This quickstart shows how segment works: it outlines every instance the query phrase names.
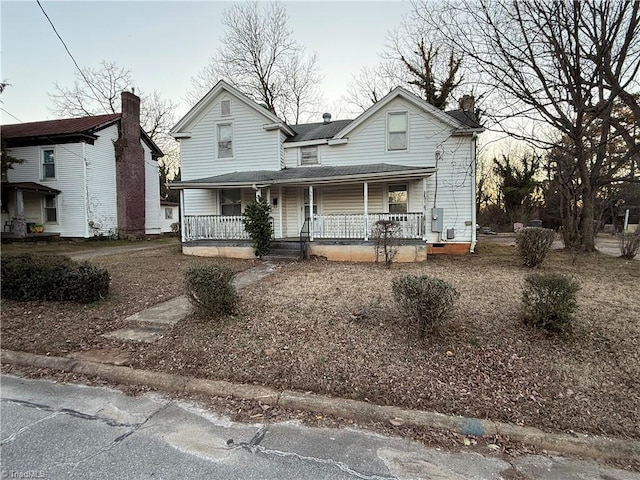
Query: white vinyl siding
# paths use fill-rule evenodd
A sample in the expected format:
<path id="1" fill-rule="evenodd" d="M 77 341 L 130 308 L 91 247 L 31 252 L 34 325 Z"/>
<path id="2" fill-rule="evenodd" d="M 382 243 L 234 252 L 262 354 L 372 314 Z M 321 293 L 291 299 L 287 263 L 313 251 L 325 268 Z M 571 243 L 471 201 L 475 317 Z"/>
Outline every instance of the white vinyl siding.
<path id="1" fill-rule="evenodd" d="M 273 121 L 238 101 L 233 101 L 231 117 L 221 117 L 220 112 L 220 95 L 212 101 L 211 107 L 189 126 L 191 137 L 180 140 L 181 167 L 181 180 L 192 180 L 236 171 L 257 170 L 279 170 L 283 154 L 279 130 L 265 131 L 264 125 Z M 233 159 L 217 159 L 217 124 L 233 122 Z M 185 214 L 205 214 L 200 212 L 192 213 L 185 211 Z M 201 207 L 204 200 L 197 201 Z M 194 195 L 189 195 L 191 201 Z"/>
<path id="2" fill-rule="evenodd" d="M 145 159 L 145 233 L 150 235 L 161 234 L 161 218 L 160 195 L 159 172 L 157 161 L 153 160 L 150 148 L 144 143 L 142 143 Z"/>
<path id="3" fill-rule="evenodd" d="M 86 221 L 84 205 L 85 201 L 84 177 L 82 143 L 71 143 L 62 145 L 45 145 L 22 147 L 17 147 L 9 149 L 10 154 L 18 158 L 24 159 L 23 163 L 14 165 L 7 173 L 8 182 L 36 182 L 61 191 L 62 193 L 56 196 L 57 218 L 57 223 L 46 223 L 45 232 L 59 233 L 62 237 L 84 237 Z M 45 223 L 44 198 L 41 194 L 28 195 L 26 191 L 24 195 L 26 222 Z M 42 179 L 42 152 L 46 149 L 55 149 L 55 178 Z"/>
<path id="4" fill-rule="evenodd" d="M 113 125 L 99 132 L 99 136 L 93 145 L 87 144 L 85 148 L 87 160 L 87 186 L 86 190 L 87 212 L 87 221 L 94 227 L 88 229 L 88 235 L 108 235 L 113 232 L 117 231 L 118 225 L 115 154 L 113 142 L 118 139 L 118 130 L 117 125 Z"/>

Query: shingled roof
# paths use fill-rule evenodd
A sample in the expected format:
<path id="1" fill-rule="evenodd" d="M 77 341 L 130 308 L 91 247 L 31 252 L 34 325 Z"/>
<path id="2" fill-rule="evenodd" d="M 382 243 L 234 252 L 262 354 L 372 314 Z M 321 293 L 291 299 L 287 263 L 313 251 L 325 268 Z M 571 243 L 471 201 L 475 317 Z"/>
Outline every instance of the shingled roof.
<path id="1" fill-rule="evenodd" d="M 429 167 L 394 165 L 383 163 L 359 165 L 303 167 L 289 168 L 275 171 L 271 170 L 261 170 L 233 172 L 205 178 L 170 183 L 171 188 L 215 188 L 223 186 L 277 185 L 334 182 L 339 180 L 348 181 L 387 178 L 391 175 L 409 178 L 428 176 L 435 172 L 435 168 Z"/>
<path id="2" fill-rule="evenodd" d="M 293 125 L 289 126 L 295 132 L 295 136 L 289 138 L 285 141 L 288 143 L 332 138 L 347 125 L 353 121 L 351 120 L 337 120 L 327 123 L 322 122 L 318 123 L 314 123 Z"/>
<path id="3" fill-rule="evenodd" d="M 122 119 L 122 113 L 110 114 L 73 118 L 5 125 L 0 126 L 0 135 L 9 147 L 36 145 L 44 141 L 48 143 L 64 143 L 82 141 L 87 141 L 91 144 L 97 137 L 94 133 Z M 165 155 L 141 127 L 141 138 L 146 142 L 155 157 L 160 157 Z"/>
<path id="4" fill-rule="evenodd" d="M 89 134 L 114 122 L 120 118 L 120 113 L 85 117 L 34 122 L 17 124 L 2 125 L 0 132 L 4 139 L 11 139 L 66 135 Z"/>

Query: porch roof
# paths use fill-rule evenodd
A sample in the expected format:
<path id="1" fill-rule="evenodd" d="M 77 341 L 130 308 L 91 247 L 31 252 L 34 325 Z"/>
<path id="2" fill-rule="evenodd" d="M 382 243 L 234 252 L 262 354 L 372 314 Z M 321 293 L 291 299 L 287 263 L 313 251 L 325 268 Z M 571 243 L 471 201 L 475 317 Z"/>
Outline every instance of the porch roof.
<path id="1" fill-rule="evenodd" d="M 33 182 L 18 182 L 14 183 L 2 182 L 1 187 L 4 190 L 17 190 L 28 191 L 45 194 L 54 195 L 61 193 L 61 191 L 44 185 Z"/>
<path id="2" fill-rule="evenodd" d="M 275 185 L 301 185 L 347 183 L 369 181 L 376 181 L 397 180 L 427 177 L 435 173 L 436 167 L 425 167 L 394 165 L 383 163 L 374 164 L 341 166 L 325 166 L 289 168 L 276 171 L 264 170 L 235 172 L 199 179 L 175 182 L 168 185 L 173 189 L 211 189 L 229 187 L 263 187 Z"/>

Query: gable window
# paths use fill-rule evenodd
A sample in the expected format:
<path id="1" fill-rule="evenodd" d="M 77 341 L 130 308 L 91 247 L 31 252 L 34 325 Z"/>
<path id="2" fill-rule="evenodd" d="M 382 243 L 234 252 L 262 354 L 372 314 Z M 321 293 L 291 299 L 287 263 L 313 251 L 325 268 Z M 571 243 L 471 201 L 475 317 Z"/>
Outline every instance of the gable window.
<path id="1" fill-rule="evenodd" d="M 171 207 L 165 207 L 164 212 L 165 210 L 165 219 L 169 220 L 173 219 L 173 208 Z"/>
<path id="2" fill-rule="evenodd" d="M 300 152 L 300 165 L 304 166 L 305 165 L 318 165 L 318 146 L 313 146 L 301 147 Z"/>
<path id="3" fill-rule="evenodd" d="M 54 149 L 42 149 L 42 179 L 55 179 L 55 154 Z"/>
<path id="4" fill-rule="evenodd" d="M 390 150 L 407 150 L 407 132 L 408 128 L 407 116 L 407 112 L 400 112 L 398 113 L 389 113 L 388 116 L 387 126 L 388 130 L 387 149 Z"/>
<path id="5" fill-rule="evenodd" d="M 45 218 L 45 222 L 49 223 L 53 223 L 57 222 L 57 203 L 55 195 L 45 195 L 44 204 Z"/>
<path id="6" fill-rule="evenodd" d="M 231 115 L 231 111 L 230 100 L 222 100 L 221 103 L 221 116 L 229 116 Z"/>
<path id="7" fill-rule="evenodd" d="M 408 192 L 406 183 L 401 185 L 388 185 L 388 201 L 389 213 L 408 213 Z"/>
<path id="8" fill-rule="evenodd" d="M 233 133 L 232 124 L 229 123 L 225 124 L 217 124 L 218 158 L 233 158 Z"/>
<path id="9" fill-rule="evenodd" d="M 241 215 L 242 211 L 241 202 L 241 189 L 223 189 L 221 192 L 221 214 L 225 216 L 237 216 Z"/>

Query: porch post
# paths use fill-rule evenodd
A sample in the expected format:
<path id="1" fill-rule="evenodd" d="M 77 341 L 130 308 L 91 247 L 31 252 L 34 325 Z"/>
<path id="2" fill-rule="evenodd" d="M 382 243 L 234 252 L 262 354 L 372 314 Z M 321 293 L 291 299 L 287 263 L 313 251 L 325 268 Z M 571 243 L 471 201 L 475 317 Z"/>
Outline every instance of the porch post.
<path id="1" fill-rule="evenodd" d="M 309 187 L 309 207 L 310 217 L 309 224 L 310 234 L 309 232 L 310 237 L 310 241 L 314 241 L 314 217 L 313 202 L 314 204 L 313 197 L 313 187 L 311 184 Z"/>
<path id="2" fill-rule="evenodd" d="M 364 182 L 363 192 L 364 198 L 364 240 L 367 241 L 369 240 L 368 215 L 368 182 Z"/>
<path id="3" fill-rule="evenodd" d="M 28 232 L 27 231 L 26 219 L 24 213 L 24 205 L 23 192 L 21 189 L 17 189 L 15 193 L 15 214 L 13 230 L 14 235 L 18 237 L 25 237 Z"/>
<path id="4" fill-rule="evenodd" d="M 279 222 L 280 234 L 280 238 L 284 238 L 283 223 L 283 212 L 284 204 L 282 190 L 282 186 L 279 186 L 278 195 L 278 212 Z"/>
<path id="5" fill-rule="evenodd" d="M 184 197 L 184 189 L 180 189 L 180 223 L 181 229 L 180 227 L 181 235 L 181 242 L 184 243 L 185 241 L 185 232 L 186 228 L 185 221 L 184 216 L 185 218 Z"/>
<path id="6" fill-rule="evenodd" d="M 258 202 L 261 196 L 261 189 L 259 188 L 255 188 L 255 200 Z"/>
<path id="7" fill-rule="evenodd" d="M 427 236 L 427 181 L 427 177 L 423 177 L 422 182 L 422 193 L 423 201 L 422 210 L 423 214 L 422 229 L 422 240 L 426 242 Z"/>

